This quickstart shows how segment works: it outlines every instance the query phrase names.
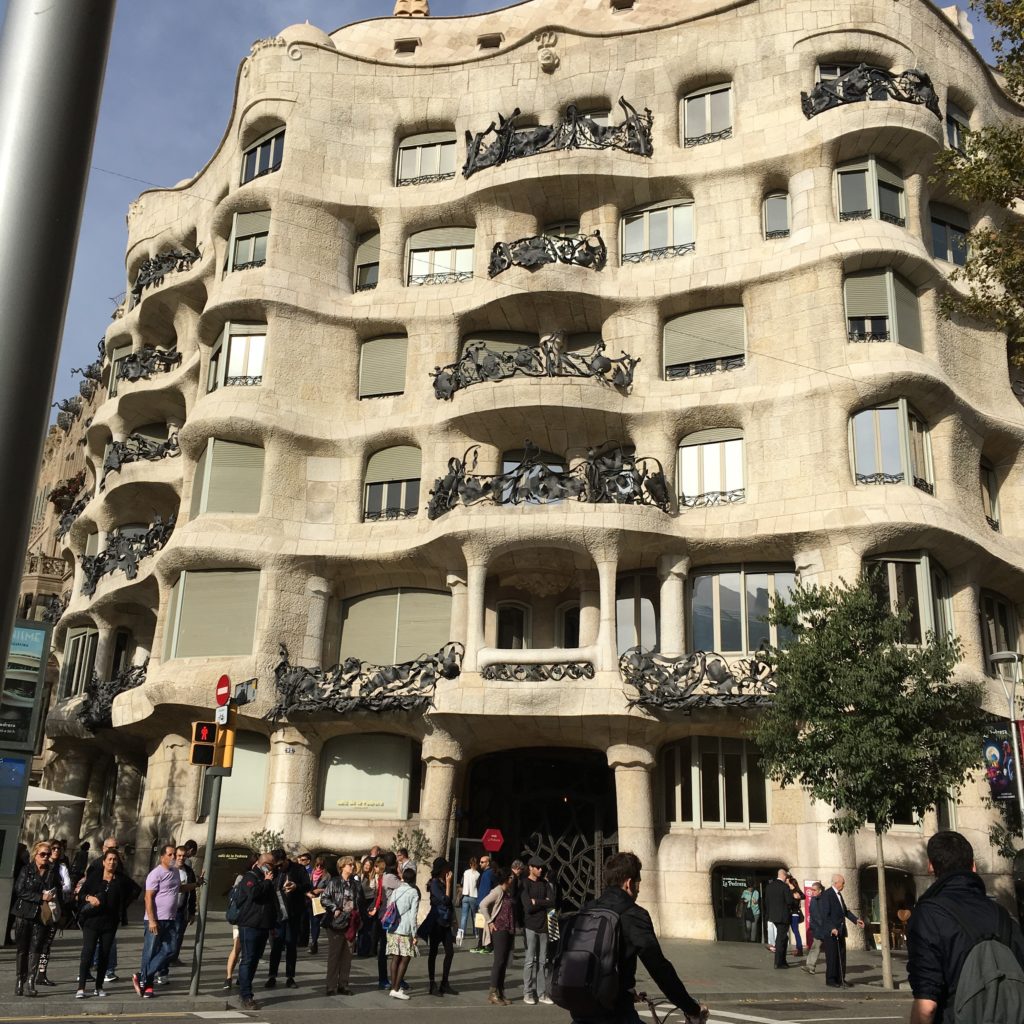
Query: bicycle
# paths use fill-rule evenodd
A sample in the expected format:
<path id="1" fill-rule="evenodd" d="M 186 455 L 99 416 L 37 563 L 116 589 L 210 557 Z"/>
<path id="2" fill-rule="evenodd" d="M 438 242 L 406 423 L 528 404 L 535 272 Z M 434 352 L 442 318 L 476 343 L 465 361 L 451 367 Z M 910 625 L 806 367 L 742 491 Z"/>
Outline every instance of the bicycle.
<path id="1" fill-rule="evenodd" d="M 678 1007 L 665 1000 L 654 1000 L 648 997 L 646 993 L 639 992 L 637 1001 L 645 1003 L 651 1013 L 654 1024 L 707 1024 L 710 1012 L 707 1006 L 702 1005 L 700 1013 L 695 1016 L 688 1015 Z M 664 1006 L 668 1007 L 663 1016 L 659 1016 L 659 1008 Z"/>

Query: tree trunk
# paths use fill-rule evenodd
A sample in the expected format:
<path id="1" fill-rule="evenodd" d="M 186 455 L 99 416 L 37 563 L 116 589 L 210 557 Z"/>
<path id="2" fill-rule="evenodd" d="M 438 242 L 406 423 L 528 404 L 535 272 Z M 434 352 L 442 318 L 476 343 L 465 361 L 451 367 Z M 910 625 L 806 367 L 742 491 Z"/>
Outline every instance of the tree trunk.
<path id="1" fill-rule="evenodd" d="M 878 881 L 879 903 L 879 927 L 882 956 L 882 978 L 883 988 L 890 990 L 894 989 L 890 943 L 889 920 L 882 833 L 876 829 L 876 866 Z"/>

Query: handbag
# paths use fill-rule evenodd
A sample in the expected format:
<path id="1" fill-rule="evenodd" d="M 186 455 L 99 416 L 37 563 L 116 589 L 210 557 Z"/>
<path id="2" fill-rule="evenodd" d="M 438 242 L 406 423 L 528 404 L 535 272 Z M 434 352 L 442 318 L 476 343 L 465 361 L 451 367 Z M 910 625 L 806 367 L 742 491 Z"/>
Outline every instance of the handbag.
<path id="1" fill-rule="evenodd" d="M 477 912 L 474 917 L 474 928 L 479 931 L 483 931 L 486 927 L 486 921 L 485 916 L 482 912 Z"/>
<path id="2" fill-rule="evenodd" d="M 397 929 L 400 923 L 401 917 L 395 901 L 391 900 L 388 904 L 381 918 L 381 926 L 384 931 L 388 933 L 394 933 Z"/>

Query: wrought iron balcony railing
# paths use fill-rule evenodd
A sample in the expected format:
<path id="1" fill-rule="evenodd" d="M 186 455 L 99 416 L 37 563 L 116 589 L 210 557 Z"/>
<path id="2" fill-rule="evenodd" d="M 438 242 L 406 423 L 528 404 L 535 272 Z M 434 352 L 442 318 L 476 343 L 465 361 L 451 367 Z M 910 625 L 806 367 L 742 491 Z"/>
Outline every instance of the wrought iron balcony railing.
<path id="1" fill-rule="evenodd" d="M 731 370 L 745 367 L 745 355 L 733 355 L 719 358 L 672 365 L 665 368 L 665 379 L 670 381 L 712 374 L 718 372 Z"/>
<path id="2" fill-rule="evenodd" d="M 64 558 L 44 555 L 38 552 L 29 552 L 26 557 L 24 571 L 26 575 L 36 575 L 62 579 L 64 575 L 66 564 Z"/>
<path id="3" fill-rule="evenodd" d="M 259 259 L 240 263 L 234 263 L 231 268 L 232 271 L 240 271 L 250 269 L 262 268 L 266 263 L 266 259 Z"/>
<path id="4" fill-rule="evenodd" d="M 396 181 L 396 186 L 415 186 L 436 183 L 454 179 L 456 173 L 452 170 L 451 172 L 428 174 L 405 178 L 399 177 Z"/>
<path id="5" fill-rule="evenodd" d="M 878 472 L 871 474 L 855 473 L 855 479 L 858 484 L 899 484 L 905 482 L 905 473 L 893 473 Z"/>
<path id="6" fill-rule="evenodd" d="M 844 210 L 840 212 L 839 218 L 841 222 L 866 220 L 872 218 L 872 209 L 864 209 L 862 210 Z"/>
<path id="7" fill-rule="evenodd" d="M 595 230 L 591 235 L 564 236 L 544 234 L 521 239 L 510 243 L 498 242 L 493 247 L 488 269 L 489 276 L 493 278 L 513 266 L 532 268 L 559 262 L 602 271 L 607 261 L 607 249 L 599 231 Z"/>
<path id="8" fill-rule="evenodd" d="M 418 514 L 418 507 L 391 506 L 384 508 L 372 510 L 364 510 L 363 517 L 363 522 L 391 521 L 416 518 Z"/>
<path id="9" fill-rule="evenodd" d="M 898 74 L 861 64 L 837 78 L 817 83 L 810 94 L 801 92 L 801 103 L 804 114 L 809 119 L 823 112 L 839 106 L 887 96 L 889 98 L 917 105 L 923 105 L 937 117 L 941 117 L 938 99 L 929 76 L 919 69 L 909 69 Z"/>
<path id="10" fill-rule="evenodd" d="M 102 375 L 104 363 L 104 340 L 100 339 L 98 346 L 98 356 L 96 360 L 84 367 L 72 368 L 71 374 L 81 374 L 83 378 L 79 383 L 79 391 L 82 398 L 87 402 L 91 400 L 102 381 Z"/>
<path id="11" fill-rule="evenodd" d="M 131 353 L 119 361 L 117 379 L 130 383 L 143 379 L 148 380 L 156 372 L 168 372 L 181 364 L 182 354 L 174 347 L 167 350 L 162 350 L 147 345 L 137 352 Z"/>
<path id="12" fill-rule="evenodd" d="M 552 681 L 590 679 L 595 677 L 594 665 L 588 661 L 572 662 L 526 664 L 510 663 L 493 663 L 484 667 L 480 674 L 484 680 L 493 681 L 522 682 L 547 682 Z"/>
<path id="13" fill-rule="evenodd" d="M 460 283 L 471 281 L 473 277 L 473 271 L 455 271 L 448 272 L 425 274 L 409 274 L 407 281 L 410 286 L 429 286 L 447 284 Z"/>
<path id="14" fill-rule="evenodd" d="M 564 347 L 565 332 L 554 332 L 543 337 L 537 346 L 527 346 L 511 351 L 492 351 L 483 340 L 468 343 L 461 357 L 456 363 L 434 369 L 432 377 L 436 398 L 449 401 L 457 391 L 479 383 L 500 381 L 520 375 L 530 377 L 568 377 L 594 379 L 628 393 L 632 386 L 634 369 L 640 360 L 625 353 L 614 359 L 604 355 L 605 342 L 598 342 L 590 352 L 567 352 Z"/>
<path id="15" fill-rule="evenodd" d="M 134 308 L 141 300 L 143 293 L 147 288 L 162 285 L 167 274 L 187 271 L 202 257 L 198 251 L 184 249 L 161 253 L 144 261 L 140 266 L 130 294 L 130 302 L 129 309 Z"/>
<path id="16" fill-rule="evenodd" d="M 987 523 L 992 530 L 996 532 L 1000 532 L 1000 525 L 998 520 L 986 514 L 985 518 Z"/>
<path id="17" fill-rule="evenodd" d="M 773 240 L 786 238 L 790 236 L 790 230 L 787 228 L 783 229 L 778 229 L 767 231 L 765 233 L 765 240 Z"/>
<path id="18" fill-rule="evenodd" d="M 74 395 L 67 399 L 57 401 L 50 406 L 59 410 L 56 419 L 56 424 L 65 434 L 69 433 L 76 420 L 80 417 L 83 406 L 83 398 L 79 395 Z"/>
<path id="19" fill-rule="evenodd" d="M 711 491 L 692 496 L 680 495 L 679 500 L 679 508 L 704 508 L 713 507 L 741 502 L 745 501 L 745 487 L 726 491 Z"/>
<path id="20" fill-rule="evenodd" d="M 133 433 L 123 441 L 114 441 L 109 445 L 103 464 L 99 489 L 104 490 L 106 476 L 112 472 L 119 472 L 126 465 L 140 461 L 157 461 L 166 457 L 177 457 L 180 453 L 177 433 L 172 434 L 164 441 L 156 441 L 138 434 Z"/>
<path id="21" fill-rule="evenodd" d="M 468 507 L 483 502 L 503 505 L 546 504 L 572 499 L 593 504 L 613 503 L 650 505 L 668 513 L 670 509 L 669 490 L 661 464 L 657 459 L 638 457 L 624 450 L 618 442 L 610 441 L 589 450 L 586 461 L 572 470 L 553 469 L 542 460 L 538 447 L 526 440 L 522 462 L 514 468 L 500 474 L 475 475 L 479 445 L 471 446 L 461 459 L 449 459 L 449 473 L 435 481 L 428 505 L 428 519 L 437 519 L 460 504 Z"/>
<path id="22" fill-rule="evenodd" d="M 901 227 L 906 227 L 906 221 L 904 217 L 884 212 L 879 212 L 879 219 L 884 222 L 892 224 Z"/>
<path id="23" fill-rule="evenodd" d="M 413 660 L 396 665 L 375 665 L 352 658 L 330 669 L 313 669 L 289 664 L 287 646 L 280 644 L 280 661 L 275 669 L 276 705 L 265 715 L 268 720 L 277 721 L 286 716 L 328 714 L 341 715 L 359 711 L 422 711 L 431 706 L 438 679 L 456 679 L 460 674 L 464 649 L 461 644 L 452 642 L 433 655 L 424 654 Z"/>
<path id="24" fill-rule="evenodd" d="M 705 133 L 698 136 L 684 136 L 684 148 L 689 148 L 718 141 L 726 140 L 732 137 L 734 129 L 730 126 L 718 131 Z"/>
<path id="25" fill-rule="evenodd" d="M 618 664 L 623 680 L 635 689 L 637 696 L 627 698 L 628 707 L 689 712 L 704 708 L 753 707 L 766 705 L 775 691 L 774 672 L 766 651 L 759 650 L 748 658 L 737 658 L 731 662 L 716 652 L 698 651 L 688 655 L 669 657 L 634 646 L 623 653 Z"/>
<path id="26" fill-rule="evenodd" d="M 84 700 L 77 710 L 77 716 L 84 726 L 91 731 L 112 727 L 112 705 L 115 698 L 121 694 L 142 685 L 146 677 L 149 658 L 143 664 L 126 668 L 111 680 L 99 681 L 94 671 L 91 681 L 86 686 L 84 693 Z"/>
<path id="27" fill-rule="evenodd" d="M 934 495 L 934 485 L 922 477 L 913 476 L 913 486 L 930 495 Z"/>
<path id="28" fill-rule="evenodd" d="M 508 119 L 499 114 L 499 124 L 492 122 L 486 131 L 476 133 L 466 132 L 467 156 L 462 172 L 464 179 L 485 168 L 498 166 L 512 160 L 560 150 L 587 149 L 613 149 L 650 158 L 653 152 L 651 133 L 653 117 L 649 108 L 642 115 L 622 97 L 618 102 L 626 118 L 621 124 L 604 126 L 578 111 L 574 104 L 569 106 L 561 119 L 553 125 L 517 127 L 515 122 L 521 112 L 518 107 Z"/>
<path id="29" fill-rule="evenodd" d="M 658 261 L 695 252 L 696 247 L 695 242 L 688 242 L 683 244 L 662 247 L 635 252 L 624 253 L 621 258 L 622 264 L 636 264 L 651 261 Z"/>
<path id="30" fill-rule="evenodd" d="M 890 331 L 882 331 L 876 332 L 866 331 L 848 330 L 848 339 L 850 342 L 863 343 L 888 342 L 892 340 Z"/>
<path id="31" fill-rule="evenodd" d="M 157 552 L 164 547 L 173 531 L 176 523 L 176 512 L 165 521 L 159 516 L 144 534 L 124 534 L 115 531 L 108 537 L 108 546 L 95 556 L 81 555 L 80 560 L 83 574 L 82 595 L 91 597 L 94 593 L 99 580 L 118 571 L 123 572 L 129 582 L 137 577 L 141 561 Z"/>
<path id="32" fill-rule="evenodd" d="M 50 595 L 46 601 L 46 606 L 42 613 L 42 620 L 50 623 L 54 625 L 58 622 L 64 613 L 70 602 L 71 596 L 71 591 L 67 590 L 60 595 Z"/>

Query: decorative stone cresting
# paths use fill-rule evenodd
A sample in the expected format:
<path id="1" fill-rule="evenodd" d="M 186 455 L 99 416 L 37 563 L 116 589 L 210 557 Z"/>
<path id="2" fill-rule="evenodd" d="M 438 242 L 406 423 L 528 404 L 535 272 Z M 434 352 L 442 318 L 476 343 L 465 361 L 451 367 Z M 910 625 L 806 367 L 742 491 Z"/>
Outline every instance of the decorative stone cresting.
<path id="1" fill-rule="evenodd" d="M 393 15 L 395 17 L 426 17 L 430 15 L 428 0 L 396 0 Z"/>

